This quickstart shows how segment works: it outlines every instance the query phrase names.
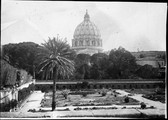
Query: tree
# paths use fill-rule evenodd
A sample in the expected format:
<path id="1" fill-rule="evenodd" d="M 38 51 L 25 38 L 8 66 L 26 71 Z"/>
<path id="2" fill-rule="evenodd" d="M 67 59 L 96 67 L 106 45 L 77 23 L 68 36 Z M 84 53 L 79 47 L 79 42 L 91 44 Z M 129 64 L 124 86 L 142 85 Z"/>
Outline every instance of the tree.
<path id="1" fill-rule="evenodd" d="M 158 73 L 159 69 L 157 68 L 155 68 L 150 65 L 145 64 L 147 65 L 141 66 L 138 70 L 137 69 L 135 73 L 140 77 L 145 78 L 143 79 L 157 78 L 159 77 L 159 71 Z"/>
<path id="2" fill-rule="evenodd" d="M 52 111 L 55 110 L 56 102 L 55 103 L 56 85 L 56 81 L 58 77 L 58 75 L 65 77 L 69 78 L 68 77 L 73 74 L 74 68 L 74 63 L 72 59 L 74 54 L 74 51 L 70 49 L 70 47 L 65 40 L 64 38 L 63 42 L 57 35 L 57 38 L 54 37 L 53 39 L 49 38 L 49 40 L 41 45 L 44 45 L 41 47 L 42 51 L 39 55 L 39 56 L 41 59 L 41 61 L 39 65 L 39 72 L 43 72 L 43 74 L 48 75 L 50 75 L 51 73 L 53 80 L 53 89 L 52 106 Z"/>
<path id="3" fill-rule="evenodd" d="M 90 55 L 88 54 L 79 54 L 76 56 L 75 63 L 75 67 L 76 69 L 75 74 L 75 78 L 80 79 L 89 79 L 90 77 Z"/>
<path id="4" fill-rule="evenodd" d="M 17 68 L 26 70 L 27 71 L 32 75 L 35 77 L 35 71 L 36 73 L 35 68 L 37 67 L 37 63 L 38 63 L 40 62 L 36 60 L 36 57 L 39 51 L 39 45 L 35 43 L 31 42 L 22 42 L 24 43 L 12 44 L 11 43 L 9 44 L 3 45 L 2 50 L 2 58 L 6 61 L 13 66 Z"/>
<path id="5" fill-rule="evenodd" d="M 129 78 L 130 75 L 134 74 L 134 72 L 137 67 L 136 61 L 134 56 L 128 51 L 121 47 L 120 47 L 116 50 L 114 50 L 114 49 L 110 51 L 109 58 L 109 63 L 108 74 L 109 74 L 111 78 Z"/>
<path id="6" fill-rule="evenodd" d="M 17 82 L 17 75 L 18 69 L 15 68 L 5 61 L 1 59 L 0 61 L 1 63 L 1 67 L 0 71 L 1 77 L 0 75 L 1 80 L 0 85 L 1 87 L 8 86 L 12 86 L 16 84 Z"/>
<path id="7" fill-rule="evenodd" d="M 108 66 L 109 68 L 109 64 L 108 55 L 104 53 L 96 53 L 92 55 L 91 58 L 91 63 L 92 65 L 91 70 L 91 74 L 92 78 L 97 79 L 103 79 L 101 78 L 106 79 L 108 78 L 107 71 L 106 73 Z"/>
<path id="8" fill-rule="evenodd" d="M 97 64 L 93 64 L 90 70 L 90 75 L 92 76 L 89 76 L 93 79 L 101 79 L 101 70 L 100 72 L 99 68 Z"/>
<path id="9" fill-rule="evenodd" d="M 144 54 L 140 54 L 139 56 L 140 58 L 144 58 L 146 56 Z"/>

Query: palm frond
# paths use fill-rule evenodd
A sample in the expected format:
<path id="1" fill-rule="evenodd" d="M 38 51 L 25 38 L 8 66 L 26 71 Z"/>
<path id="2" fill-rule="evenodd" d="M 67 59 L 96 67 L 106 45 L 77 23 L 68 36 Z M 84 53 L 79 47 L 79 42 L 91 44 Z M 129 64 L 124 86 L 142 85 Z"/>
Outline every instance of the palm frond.
<path id="1" fill-rule="evenodd" d="M 57 35 L 56 39 L 55 36 L 53 39 L 49 38 L 49 40 L 42 44 L 43 46 L 39 49 L 42 49 L 42 54 L 41 52 L 38 56 L 41 61 L 39 64 L 39 72 L 44 72 L 42 73 L 46 75 L 44 76 L 48 76 L 50 73 L 54 74 L 58 74 L 53 72 L 55 72 L 54 69 L 56 68 L 59 75 L 63 77 L 68 77 L 73 74 L 75 68 L 74 67 L 74 62 L 68 58 L 72 58 L 73 52 L 75 52 L 71 50 L 69 44 L 68 46 L 67 41 L 60 39 Z"/>

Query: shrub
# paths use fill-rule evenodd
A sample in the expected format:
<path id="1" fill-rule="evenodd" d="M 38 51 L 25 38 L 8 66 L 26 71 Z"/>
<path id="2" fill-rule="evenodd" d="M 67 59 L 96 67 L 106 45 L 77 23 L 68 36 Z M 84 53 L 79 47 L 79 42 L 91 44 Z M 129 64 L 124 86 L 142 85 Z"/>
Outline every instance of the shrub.
<path id="1" fill-rule="evenodd" d="M 22 101 L 23 100 L 29 95 L 30 95 L 31 91 L 33 91 L 35 86 L 33 83 L 31 84 L 26 88 L 24 88 L 18 91 L 18 101 Z"/>
<path id="2" fill-rule="evenodd" d="M 5 61 L 3 60 L 1 60 L 1 72 L 0 70 L 1 76 L 1 82 L 0 86 L 8 86 L 8 85 L 12 86 L 16 84 L 17 82 L 16 83 L 17 75 L 17 69 L 12 66 Z"/>
<path id="3" fill-rule="evenodd" d="M 146 108 L 146 104 L 144 102 L 140 102 L 142 103 L 140 104 L 142 109 L 145 109 Z"/>
<path id="4" fill-rule="evenodd" d="M 16 107 L 18 103 L 19 102 L 15 99 L 12 99 L 10 103 L 11 105 L 11 107 L 12 109 Z"/>
<path id="5" fill-rule="evenodd" d="M 128 96 L 126 97 L 125 98 L 124 100 L 126 104 L 127 103 L 129 102 L 129 97 Z"/>
<path id="6" fill-rule="evenodd" d="M 107 90 L 103 88 L 101 92 L 102 97 L 103 96 L 106 96 L 107 92 Z"/>
<path id="7" fill-rule="evenodd" d="M 83 92 L 82 95 L 84 97 L 88 96 L 87 95 L 87 92 Z"/>
<path id="8" fill-rule="evenodd" d="M 61 92 L 61 94 L 65 97 L 63 98 L 67 99 L 67 97 L 70 92 L 71 91 L 66 89 Z"/>
<path id="9" fill-rule="evenodd" d="M 20 75 L 21 83 L 19 84 L 23 85 L 24 84 L 32 81 L 32 76 L 28 74 L 25 70 L 18 70 L 20 71 Z"/>
<path id="10" fill-rule="evenodd" d="M 35 90 L 35 86 L 33 82 L 32 84 L 29 85 L 31 91 L 34 91 Z"/>
<path id="11" fill-rule="evenodd" d="M 89 83 L 86 81 L 85 81 L 81 83 L 82 88 L 87 88 L 87 87 Z"/>
<path id="12" fill-rule="evenodd" d="M 159 87 L 158 86 L 155 90 L 155 93 L 158 94 L 162 94 L 162 89 Z"/>

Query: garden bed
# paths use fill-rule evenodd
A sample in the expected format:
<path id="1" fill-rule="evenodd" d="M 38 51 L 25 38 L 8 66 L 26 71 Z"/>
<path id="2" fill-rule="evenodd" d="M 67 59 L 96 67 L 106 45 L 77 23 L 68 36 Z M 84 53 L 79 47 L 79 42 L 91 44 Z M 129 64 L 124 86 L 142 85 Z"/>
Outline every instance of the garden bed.
<path id="1" fill-rule="evenodd" d="M 125 91 L 130 93 L 133 94 L 143 94 L 142 98 L 143 97 L 154 101 L 159 101 L 163 103 L 165 103 L 165 89 L 159 89 L 159 91 L 156 89 L 136 89 L 132 90 L 125 90 Z"/>
<path id="2" fill-rule="evenodd" d="M 106 95 L 104 96 L 101 94 L 97 92 L 91 91 L 80 91 L 69 93 L 69 94 L 66 100 L 62 94 L 61 96 L 61 91 L 58 91 L 56 94 L 56 107 L 73 106 L 100 106 L 114 105 L 138 105 L 140 104 L 139 101 L 136 100 L 132 98 L 129 98 L 129 102 L 125 102 L 125 96 L 119 96 L 114 92 L 113 92 L 114 94 L 113 95 L 111 91 L 108 91 Z M 52 99 L 52 92 L 48 92 L 50 93 L 45 93 L 45 97 L 44 98 L 41 102 L 41 107 L 51 107 Z M 84 97 L 83 93 L 87 93 L 86 97 L 85 95 Z"/>
<path id="3" fill-rule="evenodd" d="M 155 101 L 159 101 L 163 103 L 165 103 L 165 95 L 161 95 L 153 94 L 146 94 L 148 95 L 143 95 L 142 97 Z"/>

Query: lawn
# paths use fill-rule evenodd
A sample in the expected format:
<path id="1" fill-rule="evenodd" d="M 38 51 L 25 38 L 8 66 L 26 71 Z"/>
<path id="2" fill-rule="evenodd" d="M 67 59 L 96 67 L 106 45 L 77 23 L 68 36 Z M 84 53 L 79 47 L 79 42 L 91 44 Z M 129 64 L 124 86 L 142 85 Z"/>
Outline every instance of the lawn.
<path id="1" fill-rule="evenodd" d="M 66 100 L 63 96 L 62 94 L 61 96 L 61 91 L 57 91 L 56 96 L 56 105 L 57 107 L 70 106 L 94 106 L 115 105 L 113 104 L 120 105 L 139 105 L 139 101 L 135 100 L 136 99 L 129 98 L 129 102 L 126 103 L 124 100 L 125 98 L 125 96 L 121 96 L 117 93 L 113 91 L 109 90 L 108 90 L 106 95 L 104 96 L 98 91 L 100 90 L 94 90 L 92 91 L 71 91 L 68 96 Z M 50 93 L 45 93 L 45 97 L 41 102 L 42 107 L 51 107 L 52 97 L 52 92 L 48 92 Z M 88 94 L 85 96 L 83 96 L 83 93 L 85 92 Z"/>

